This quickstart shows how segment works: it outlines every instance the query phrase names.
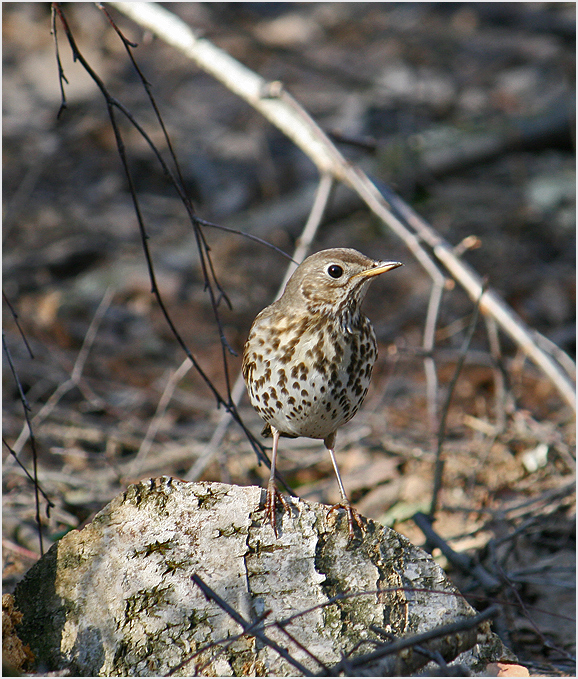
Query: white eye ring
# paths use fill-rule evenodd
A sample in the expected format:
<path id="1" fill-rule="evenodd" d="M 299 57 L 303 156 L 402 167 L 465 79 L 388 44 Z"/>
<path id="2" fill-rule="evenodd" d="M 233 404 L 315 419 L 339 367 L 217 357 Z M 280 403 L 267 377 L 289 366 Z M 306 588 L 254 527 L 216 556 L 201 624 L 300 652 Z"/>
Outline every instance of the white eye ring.
<path id="1" fill-rule="evenodd" d="M 340 265 L 336 264 L 332 264 L 328 266 L 327 271 L 328 275 L 333 278 L 336 279 L 340 278 L 343 274 L 343 269 Z"/>

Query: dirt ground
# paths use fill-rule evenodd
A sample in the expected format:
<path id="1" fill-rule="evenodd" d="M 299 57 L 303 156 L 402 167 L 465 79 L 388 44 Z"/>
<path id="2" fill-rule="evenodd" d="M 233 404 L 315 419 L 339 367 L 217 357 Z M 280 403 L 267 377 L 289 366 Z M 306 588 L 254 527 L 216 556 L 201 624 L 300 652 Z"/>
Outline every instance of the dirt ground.
<path id="1" fill-rule="evenodd" d="M 57 120 L 61 99 L 48 3 L 3 3 L 3 325 L 8 356 L 4 355 L 3 591 L 10 592 L 39 554 L 34 487 L 9 452 L 8 445 L 32 473 L 32 449 L 11 361 L 30 408 L 41 488 L 53 505 L 47 518 L 45 497 L 40 496 L 44 549 L 69 530 L 80 527 L 133 480 L 160 475 L 184 476 L 206 451 L 223 414 L 204 378 L 194 369 L 175 382 L 169 399 L 162 396 L 185 355 L 153 297 L 135 213 L 102 94 L 72 55 L 61 25 L 58 35 L 68 105 Z M 479 245 L 462 256 L 525 322 L 565 353 L 559 359 L 571 373 L 575 351 L 575 4 L 565 3 L 167 3 L 168 7 L 203 35 L 268 80 L 281 80 L 349 159 L 392 188 L 455 247 L 472 234 Z M 480 318 L 451 400 L 443 445 L 444 473 L 433 530 L 464 560 L 426 544 L 462 593 L 480 610 L 497 601 L 503 610 L 493 627 L 533 675 L 575 676 L 575 415 L 548 378 L 507 338 L 500 335 L 502 373 L 492 357 L 486 323 Z M 364 409 L 339 432 L 337 455 L 346 489 L 360 513 L 392 526 L 420 546 L 427 543 L 413 516 L 430 511 L 439 421 L 474 306 L 458 285 L 444 292 L 433 355 L 439 386 L 435 405 L 427 400 L 422 342 L 432 280 L 395 235 L 377 222 L 348 189 L 336 191 L 311 250 L 353 246 L 371 257 L 403 261 L 404 266 L 372 284 L 364 308 L 375 327 L 381 351 Z M 312 162 L 257 113 L 177 52 L 110 10 L 127 37 L 139 44 L 133 53 L 149 83 L 177 155 L 184 183 L 200 218 L 258 236 L 291 254 L 307 218 L 318 177 Z M 119 117 L 160 293 L 174 324 L 210 382 L 224 396 L 239 374 L 242 348 L 255 314 L 274 299 L 288 261 L 275 251 L 235 234 L 204 228 L 216 277 L 231 305 L 222 297 L 217 312 L 229 349 L 224 348 L 202 272 L 195 237 L 183 206 L 148 145 L 126 121 Z M 71 3 L 64 6 L 80 50 L 110 91 L 139 120 L 165 155 L 166 145 L 145 92 L 116 33 L 94 4 Z M 297 495 L 329 503 L 339 498 L 330 460 L 320 441 L 284 440 L 278 465 Z M 268 476 L 239 425 L 231 424 L 207 461 L 200 479 L 263 485 Z M 261 421 L 244 398 L 238 410 L 246 426 L 258 437 Z"/>

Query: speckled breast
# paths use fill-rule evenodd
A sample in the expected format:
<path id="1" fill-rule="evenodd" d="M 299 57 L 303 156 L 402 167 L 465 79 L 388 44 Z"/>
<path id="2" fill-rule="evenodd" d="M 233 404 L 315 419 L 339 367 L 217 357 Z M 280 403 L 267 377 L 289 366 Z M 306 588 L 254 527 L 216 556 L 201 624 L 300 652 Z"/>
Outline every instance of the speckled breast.
<path id="1" fill-rule="evenodd" d="M 243 372 L 252 404 L 263 419 L 284 434 L 324 439 L 353 417 L 362 403 L 370 382 L 372 369 L 377 355 L 375 335 L 368 319 L 361 315 L 357 326 L 353 329 L 330 323 L 326 318 L 309 318 L 298 321 L 282 318 L 273 323 L 269 317 L 262 321 L 257 317 L 245 346 L 243 365 Z"/>

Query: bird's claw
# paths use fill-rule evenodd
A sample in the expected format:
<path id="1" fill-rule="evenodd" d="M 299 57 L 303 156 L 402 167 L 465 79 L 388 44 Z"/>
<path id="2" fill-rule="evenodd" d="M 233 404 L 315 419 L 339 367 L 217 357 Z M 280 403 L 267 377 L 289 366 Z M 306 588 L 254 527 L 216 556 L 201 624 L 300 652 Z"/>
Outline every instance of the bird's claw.
<path id="1" fill-rule="evenodd" d="M 273 529 L 277 539 L 279 537 L 277 528 L 276 515 L 276 502 L 279 502 L 285 511 L 290 512 L 290 507 L 284 496 L 279 492 L 274 483 L 270 483 L 267 488 L 267 491 L 265 507 L 265 515 Z"/>
<path id="2" fill-rule="evenodd" d="M 356 523 L 363 536 L 364 530 L 364 526 L 359 512 L 347 502 L 341 502 L 331 506 L 327 514 L 327 518 L 334 510 L 343 509 L 347 512 L 348 523 L 349 543 L 351 543 L 355 538 L 354 523 Z"/>

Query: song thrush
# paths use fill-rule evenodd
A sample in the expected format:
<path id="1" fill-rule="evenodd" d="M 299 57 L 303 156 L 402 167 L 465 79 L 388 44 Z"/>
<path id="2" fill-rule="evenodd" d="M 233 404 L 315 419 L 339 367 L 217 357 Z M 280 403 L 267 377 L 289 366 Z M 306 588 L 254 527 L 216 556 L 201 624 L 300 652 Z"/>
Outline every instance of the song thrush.
<path id="1" fill-rule="evenodd" d="M 252 405 L 267 424 L 263 432 L 273 436 L 270 476 L 267 489 L 266 515 L 277 535 L 275 504 L 277 499 L 287 511 L 290 507 L 275 486 L 275 471 L 279 436 L 321 438 L 330 453 L 342 500 L 328 511 L 343 507 L 347 511 L 350 539 L 354 537 L 353 523 L 362 524 L 346 495 L 335 458 L 334 449 L 337 429 L 355 415 L 364 400 L 377 354 L 375 334 L 368 318 L 361 313 L 360 306 L 372 278 L 400 266 L 399 262 L 373 260 L 352 249 L 336 248 L 322 251 L 310 256 L 295 270 L 280 298 L 257 315 L 244 348 L 242 370 Z"/>

